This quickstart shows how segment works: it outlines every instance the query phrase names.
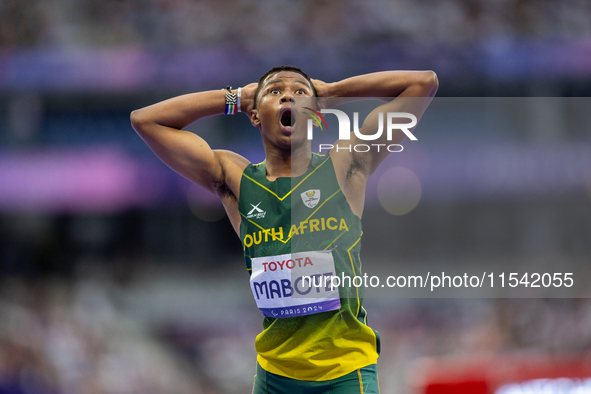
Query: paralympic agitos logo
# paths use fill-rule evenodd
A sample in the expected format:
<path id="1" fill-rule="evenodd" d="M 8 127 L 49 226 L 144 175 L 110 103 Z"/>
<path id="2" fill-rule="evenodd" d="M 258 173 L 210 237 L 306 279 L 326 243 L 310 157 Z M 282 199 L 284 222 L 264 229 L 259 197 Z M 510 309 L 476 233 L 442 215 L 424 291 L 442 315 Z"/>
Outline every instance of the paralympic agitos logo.
<path id="1" fill-rule="evenodd" d="M 339 140 L 350 140 L 351 133 L 352 131 L 359 140 L 368 141 L 374 141 L 380 138 L 384 132 L 384 119 L 386 119 L 386 126 L 385 128 L 387 141 L 392 141 L 393 130 L 400 130 L 411 140 L 416 141 L 417 139 L 410 130 L 417 125 L 417 117 L 411 113 L 399 112 L 378 113 L 378 130 L 373 134 L 361 134 L 359 130 L 359 116 L 358 112 L 353 112 L 353 123 L 354 127 L 351 132 L 351 123 L 349 117 L 345 112 L 334 109 L 322 109 L 318 111 L 308 107 L 302 107 L 311 112 L 303 112 L 311 118 L 307 122 L 307 139 L 312 141 L 313 137 L 314 120 L 321 130 L 329 129 L 323 114 L 331 114 L 336 115 L 339 126 Z M 337 151 L 344 150 L 359 152 L 368 152 L 373 148 L 380 152 L 380 148 L 384 148 L 391 152 L 401 152 L 404 148 L 399 144 L 374 144 L 357 144 L 346 146 L 336 146 Z M 335 147 L 331 144 L 319 144 L 320 154 L 323 149 L 329 150 Z M 397 122 L 401 119 L 409 119 L 411 122 L 403 123 L 395 123 L 395 118 Z"/>

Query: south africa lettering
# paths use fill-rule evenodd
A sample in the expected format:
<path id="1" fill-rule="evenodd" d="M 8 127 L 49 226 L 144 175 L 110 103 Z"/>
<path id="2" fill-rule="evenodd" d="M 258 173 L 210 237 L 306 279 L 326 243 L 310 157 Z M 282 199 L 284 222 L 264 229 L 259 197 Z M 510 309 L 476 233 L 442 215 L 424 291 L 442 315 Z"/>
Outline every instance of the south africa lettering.
<path id="1" fill-rule="evenodd" d="M 334 217 L 327 218 L 311 219 L 303 221 L 298 224 L 292 224 L 289 232 L 286 237 L 289 238 L 294 235 L 302 235 L 309 233 L 323 231 L 349 231 L 346 221 L 342 218 L 338 219 Z M 270 242 L 279 240 L 285 241 L 283 227 L 278 227 L 276 228 L 264 229 L 247 234 L 244 236 L 243 241 L 245 247 L 250 247 L 254 244 L 258 245 L 264 242 Z"/>

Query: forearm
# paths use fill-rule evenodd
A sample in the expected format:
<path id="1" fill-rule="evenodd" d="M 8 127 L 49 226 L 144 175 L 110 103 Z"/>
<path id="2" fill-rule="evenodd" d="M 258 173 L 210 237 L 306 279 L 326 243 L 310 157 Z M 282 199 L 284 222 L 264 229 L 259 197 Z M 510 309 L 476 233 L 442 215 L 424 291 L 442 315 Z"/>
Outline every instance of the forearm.
<path id="1" fill-rule="evenodd" d="M 132 123 L 137 124 L 155 124 L 176 129 L 181 129 L 202 118 L 219 114 L 223 114 L 225 110 L 225 96 L 226 90 L 212 90 L 178 96 L 149 106 L 132 112 Z"/>
<path id="2" fill-rule="evenodd" d="M 221 90 L 193 93 L 175 97 L 132 112 L 131 121 L 133 128 L 159 158 L 172 169 L 181 175 L 217 194 L 215 184 L 227 182 L 224 173 L 227 164 L 224 160 L 230 157 L 230 166 L 238 163 L 241 159 L 237 154 L 232 156 L 227 153 L 212 150 L 205 140 L 196 133 L 185 130 L 185 127 L 201 118 L 224 113 L 225 109 L 225 91 Z"/>
<path id="3" fill-rule="evenodd" d="M 324 97 L 396 97 L 400 96 L 413 97 L 434 97 L 438 87 L 438 82 L 436 74 L 431 71 L 385 71 L 351 77 L 337 82 L 327 84 L 324 93 Z"/>

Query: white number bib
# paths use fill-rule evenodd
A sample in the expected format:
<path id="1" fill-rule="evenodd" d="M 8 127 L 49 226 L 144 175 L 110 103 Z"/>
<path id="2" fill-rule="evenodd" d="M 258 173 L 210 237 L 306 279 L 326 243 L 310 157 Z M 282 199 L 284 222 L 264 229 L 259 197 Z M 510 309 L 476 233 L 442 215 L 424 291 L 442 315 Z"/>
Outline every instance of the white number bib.
<path id="1" fill-rule="evenodd" d="M 332 251 L 312 251 L 256 258 L 252 259 L 251 289 L 258 307 L 265 316 L 278 318 L 301 316 L 340 309 L 340 301 L 338 287 L 332 287 L 331 279 L 336 273 Z"/>

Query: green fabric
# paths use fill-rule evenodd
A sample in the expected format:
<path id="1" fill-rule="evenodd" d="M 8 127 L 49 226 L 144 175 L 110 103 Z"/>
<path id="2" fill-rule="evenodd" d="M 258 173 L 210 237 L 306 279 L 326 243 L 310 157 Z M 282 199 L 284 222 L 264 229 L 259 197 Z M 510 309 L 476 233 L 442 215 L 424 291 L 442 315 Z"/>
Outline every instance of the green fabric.
<path id="1" fill-rule="evenodd" d="M 257 373 L 254 379 L 253 394 L 361 394 L 379 394 L 379 390 L 377 370 L 377 365 L 373 364 L 362 368 L 335 379 L 327 381 L 305 381 L 292 379 L 267 372 L 257 363 Z"/>

